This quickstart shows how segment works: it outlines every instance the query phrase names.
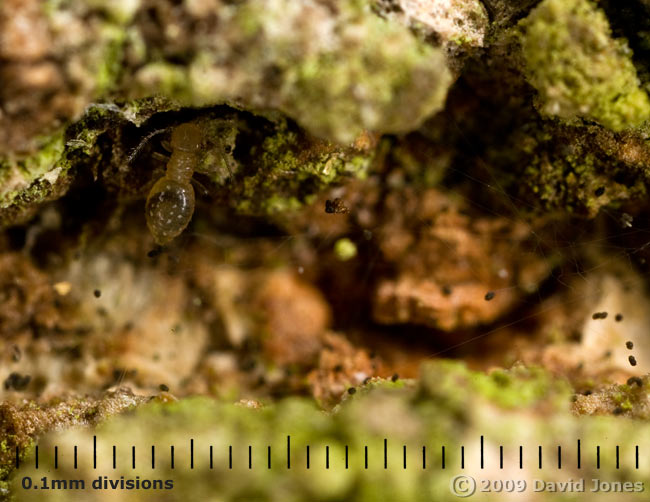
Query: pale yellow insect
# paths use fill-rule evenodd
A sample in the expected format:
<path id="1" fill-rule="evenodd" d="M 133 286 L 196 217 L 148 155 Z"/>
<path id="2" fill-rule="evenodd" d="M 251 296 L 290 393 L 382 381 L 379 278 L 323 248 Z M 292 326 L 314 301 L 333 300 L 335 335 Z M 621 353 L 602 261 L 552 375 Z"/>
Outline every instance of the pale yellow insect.
<path id="1" fill-rule="evenodd" d="M 196 125 L 191 123 L 186 123 L 174 128 L 170 141 L 172 153 L 166 167 L 166 174 L 156 182 L 149 193 L 146 203 L 145 210 L 147 224 L 156 242 L 161 245 L 166 244 L 182 233 L 189 223 L 193 215 L 195 204 L 195 195 L 191 182 L 194 171 L 199 163 L 203 140 L 202 130 Z"/>

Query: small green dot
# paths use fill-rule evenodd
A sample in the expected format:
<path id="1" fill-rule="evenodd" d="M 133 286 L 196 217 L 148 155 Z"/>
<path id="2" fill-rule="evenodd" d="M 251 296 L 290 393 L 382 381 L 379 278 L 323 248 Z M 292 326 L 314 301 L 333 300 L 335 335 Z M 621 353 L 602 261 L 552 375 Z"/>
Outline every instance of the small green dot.
<path id="1" fill-rule="evenodd" d="M 334 251 L 338 259 L 342 261 L 346 261 L 354 258 L 357 254 L 357 247 L 350 239 L 346 238 L 342 238 L 337 241 L 334 246 Z"/>

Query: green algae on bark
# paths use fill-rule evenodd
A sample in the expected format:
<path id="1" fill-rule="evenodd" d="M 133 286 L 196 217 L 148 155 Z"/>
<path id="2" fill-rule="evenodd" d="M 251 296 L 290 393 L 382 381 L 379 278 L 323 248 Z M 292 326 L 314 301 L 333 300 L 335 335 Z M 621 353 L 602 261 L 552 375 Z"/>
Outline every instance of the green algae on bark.
<path id="1" fill-rule="evenodd" d="M 204 141 L 196 171 L 208 185 L 208 193 L 216 203 L 229 205 L 244 214 L 263 215 L 298 209 L 305 203 L 312 202 L 316 194 L 326 187 L 352 177 L 363 178 L 370 168 L 377 138 L 367 133 L 360 134 L 352 145 L 344 146 L 315 137 L 278 112 L 255 113 L 225 105 L 201 109 L 179 109 L 178 103 L 161 97 L 130 101 L 122 105 L 100 104 L 89 107 L 79 121 L 43 141 L 43 146 L 35 153 L 19 158 L 0 155 L 0 226 L 23 223 L 33 216 L 43 203 L 63 197 L 75 179 L 92 177 L 95 183 L 102 184 L 110 192 L 120 195 L 116 203 L 145 197 L 149 187 L 163 171 L 165 150 L 159 145 L 172 128 L 185 121 L 194 121 L 204 130 Z"/>
<path id="2" fill-rule="evenodd" d="M 147 62 L 134 77 L 140 93 L 163 92 L 184 103 L 198 106 L 236 99 L 258 108 L 282 110 L 313 134 L 348 143 L 366 129 L 379 132 L 403 132 L 415 128 L 428 116 L 442 107 L 451 78 L 442 52 L 419 41 L 404 26 L 389 22 L 374 15 L 364 0 L 345 0 L 332 9 L 319 2 L 264 1 L 251 0 L 218 8 L 219 32 L 198 34 L 190 42 L 192 56 L 187 66 L 161 60 Z"/>
<path id="3" fill-rule="evenodd" d="M 529 145 L 530 151 L 521 150 L 524 183 L 519 184 L 521 197 L 535 197 L 542 209 L 591 217 L 595 217 L 602 207 L 608 206 L 614 208 L 627 202 L 643 200 L 647 193 L 647 175 L 643 166 L 650 154 L 643 135 L 632 132 L 616 135 L 608 130 L 594 125 L 583 127 L 562 126 L 557 127 L 547 124 L 533 135 L 523 135 L 516 139 L 525 141 Z"/>
<path id="4" fill-rule="evenodd" d="M 577 414 L 586 415 L 619 415 L 648 421 L 650 417 L 650 398 L 647 387 L 650 380 L 649 375 L 642 377 L 631 377 L 626 384 L 618 385 L 611 385 L 586 394 L 576 395 L 573 409 Z"/>
<path id="5" fill-rule="evenodd" d="M 648 144 L 648 121 L 636 128 L 617 132 L 597 124 L 579 120 L 560 120 L 556 117 L 541 116 L 535 106 L 537 95 L 526 80 L 524 60 L 521 56 L 521 39 L 506 31 L 487 48 L 483 58 L 468 62 L 457 84 L 451 89 L 445 111 L 429 121 L 419 132 L 429 138 L 429 144 L 440 143 L 448 149 L 452 170 L 460 169 L 489 186 L 497 179 L 500 186 L 518 200 L 517 213 L 547 216 L 551 210 L 562 220 L 572 216 L 594 217 L 604 205 L 615 210 L 626 204 L 644 205 L 650 155 Z M 461 136 L 446 126 L 447 116 L 458 120 Z M 504 197 L 490 197 L 490 203 L 508 210 Z M 541 72 L 556 55 L 550 51 L 546 63 L 540 66 Z M 468 154 L 464 148 L 469 141 L 477 152 Z M 485 196 L 477 189 L 472 196 L 480 198 Z M 605 194 L 597 195 L 602 186 Z"/>
<path id="6" fill-rule="evenodd" d="M 240 161 L 244 167 L 229 188 L 231 199 L 239 212 L 246 214 L 268 214 L 298 209 L 305 203 L 312 203 L 314 195 L 327 186 L 341 181 L 347 177 L 363 177 L 370 167 L 373 155 L 373 144 L 366 145 L 365 135 L 361 136 L 355 145 L 344 148 L 306 133 L 282 117 L 274 117 L 271 123 L 266 122 L 268 132 L 261 140 L 249 145 L 248 150 L 241 154 Z"/>
<path id="7" fill-rule="evenodd" d="M 50 137 L 41 139 L 38 152 L 25 158 L 21 159 L 0 156 L 0 225 L 19 224 L 31 217 L 42 203 L 48 200 L 56 199 L 64 193 L 69 181 L 66 177 L 71 166 L 64 155 L 65 145 L 63 131 L 59 131 Z"/>
<path id="8" fill-rule="evenodd" d="M 9 495 L 8 476 L 14 468 L 16 459 L 16 448 L 19 449 L 21 459 L 25 458 L 32 450 L 35 440 L 41 435 L 48 431 L 76 426 L 88 426 L 96 424 L 112 415 L 146 402 L 147 398 L 135 395 L 128 390 L 119 389 L 107 393 L 100 399 L 84 398 L 58 399 L 44 405 L 31 401 L 17 405 L 7 401 L 0 404 L 0 500 L 6 500 Z"/>
<path id="9" fill-rule="evenodd" d="M 542 113 L 568 120 L 573 120 L 578 117 L 594 121 L 615 131 L 639 126 L 650 117 L 650 101 L 645 91 L 641 87 L 631 57 L 631 52 L 625 40 L 613 38 L 606 15 L 589 0 L 543 0 L 521 24 L 523 31 L 522 49 L 529 81 L 539 92 L 539 106 Z"/>
<path id="10" fill-rule="evenodd" d="M 62 500 L 70 494 L 54 490 L 37 494 L 20 486 L 26 476 L 39 481 L 41 472 L 53 466 L 53 445 L 60 447 L 58 479 L 85 479 L 87 500 L 142 500 L 151 497 L 152 490 L 119 490 L 89 489 L 92 482 L 104 474 L 111 479 L 171 479 L 175 488 L 162 491 L 169 500 L 309 500 L 397 501 L 452 500 L 448 487 L 449 479 L 460 470 L 459 444 L 466 445 L 466 474 L 478 474 L 478 436 L 485 435 L 486 461 L 494 465 L 498 445 L 524 445 L 536 453 L 537 445 L 566 444 L 568 453 L 575 437 L 582 437 L 585 445 L 596 444 L 606 427 L 626 452 L 639 426 L 633 423 L 613 424 L 611 419 L 571 416 L 569 386 L 538 369 L 520 367 L 487 375 L 467 370 L 463 364 L 441 361 L 424 364 L 420 382 L 374 379 L 347 396 L 331 414 L 318 410 L 310 400 L 292 397 L 264 407 L 225 404 L 204 398 L 192 398 L 173 403 L 156 403 L 142 406 L 133 413 L 107 420 L 94 430 L 79 429 L 47 434 L 39 443 L 39 472 L 33 468 L 33 454 L 26 458 L 21 468 L 12 475 L 12 493 L 24 500 Z M 633 457 L 622 456 L 619 470 L 609 464 L 601 465 L 600 474 L 611 480 L 626 480 L 633 467 Z M 79 446 L 79 468 L 73 469 L 69 453 L 75 444 Z M 581 472 L 585 477 L 596 472 L 596 466 L 586 457 Z M 93 469 L 91 458 L 94 434 L 98 444 L 97 469 Z M 445 445 L 447 470 L 440 470 L 440 446 Z M 646 466 L 635 473 L 635 479 L 648 480 L 650 473 Z M 558 480 L 557 469 L 538 474 L 548 480 Z M 113 470 L 111 448 L 117 444 L 117 469 Z M 131 445 L 137 450 L 136 469 L 131 469 Z M 383 438 L 387 438 L 387 470 L 383 465 Z M 422 470 L 422 445 L 427 447 L 427 468 Z M 364 448 L 367 444 L 370 453 L 368 469 L 364 467 Z M 156 470 L 151 470 L 151 445 L 155 446 Z M 170 460 L 170 445 L 174 445 L 175 466 L 172 471 Z M 560 475 L 579 474 L 569 464 Z M 306 470 L 306 445 L 310 446 L 310 470 Z M 407 451 L 408 468 L 402 466 L 403 445 Z M 290 435 L 290 469 L 286 457 L 288 435 Z M 193 466 L 190 470 L 190 438 L 193 442 Z M 344 463 L 346 445 L 349 453 L 348 469 Z M 326 447 L 329 451 L 329 469 L 325 468 Z M 232 470 L 229 466 L 229 446 L 232 445 Z M 249 445 L 251 449 L 251 469 L 247 468 Z M 271 469 L 268 465 L 268 446 L 271 450 Z"/>
<path id="11" fill-rule="evenodd" d="M 3 112 L 0 116 L 0 152 L 26 152 L 40 149 L 39 137 L 52 134 L 70 121 L 77 120 L 90 103 L 109 94 L 123 70 L 123 51 L 128 35 L 128 26 L 140 0 L 112 2 L 101 0 L 86 2 L 67 0 L 10 0 L 0 4 L 0 78 L 3 82 L 0 97 Z"/>
<path id="12" fill-rule="evenodd" d="M 442 51 L 417 39 L 406 27 L 375 15 L 366 0 L 344 0 L 334 8 L 318 1 L 303 2 L 250 0 L 234 3 L 185 2 L 177 7 L 170 2 L 150 2 L 138 0 L 80 2 L 52 0 L 43 5 L 35 0 L 24 2 L 13 0 L 0 10 L 0 72 L 4 85 L 0 97 L 4 112 L 0 119 L 0 146 L 10 151 L 36 150 L 32 138 L 49 134 L 65 122 L 78 119 L 85 107 L 94 102 L 147 97 L 158 94 L 176 100 L 184 106 L 211 106 L 235 100 L 248 107 L 282 110 L 314 135 L 349 143 L 365 129 L 381 132 L 403 132 L 416 128 L 425 118 L 441 108 L 452 79 Z"/>

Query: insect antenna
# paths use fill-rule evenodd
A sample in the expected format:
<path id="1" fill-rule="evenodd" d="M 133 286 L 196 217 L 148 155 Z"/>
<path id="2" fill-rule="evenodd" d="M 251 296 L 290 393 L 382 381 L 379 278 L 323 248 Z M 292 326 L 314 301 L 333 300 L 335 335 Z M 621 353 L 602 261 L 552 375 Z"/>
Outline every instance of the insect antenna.
<path id="1" fill-rule="evenodd" d="M 169 130 L 169 127 L 165 127 L 167 128 L 157 129 L 149 133 L 141 139 L 139 143 L 127 157 L 127 163 L 131 164 L 139 154 L 143 148 L 151 138 L 157 135 L 165 132 Z"/>

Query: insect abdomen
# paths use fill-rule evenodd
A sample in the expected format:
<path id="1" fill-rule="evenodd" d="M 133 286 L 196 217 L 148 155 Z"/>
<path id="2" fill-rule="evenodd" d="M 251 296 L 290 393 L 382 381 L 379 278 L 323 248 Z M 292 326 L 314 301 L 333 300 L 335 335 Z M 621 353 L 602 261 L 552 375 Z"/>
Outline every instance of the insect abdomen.
<path id="1" fill-rule="evenodd" d="M 156 242 L 162 245 L 167 243 L 180 234 L 188 225 L 194 212 L 195 200 L 194 190 L 189 183 L 182 183 L 165 176 L 154 185 L 147 199 L 145 211 L 148 226 Z"/>

